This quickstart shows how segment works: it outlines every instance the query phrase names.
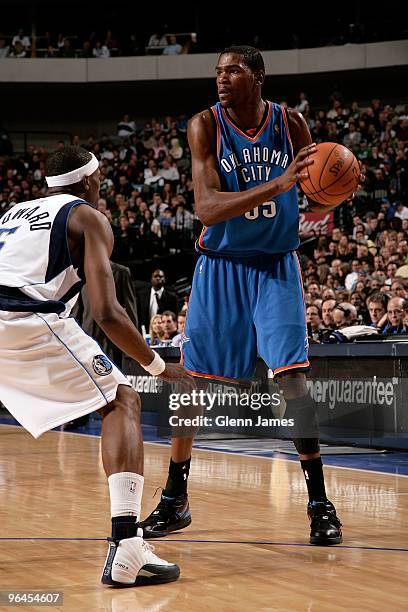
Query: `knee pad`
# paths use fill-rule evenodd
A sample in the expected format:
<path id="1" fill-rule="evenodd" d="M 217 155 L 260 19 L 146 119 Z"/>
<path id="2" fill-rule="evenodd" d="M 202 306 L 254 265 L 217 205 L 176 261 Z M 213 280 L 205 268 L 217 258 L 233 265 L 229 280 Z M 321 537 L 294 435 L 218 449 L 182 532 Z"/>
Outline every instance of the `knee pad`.
<path id="1" fill-rule="evenodd" d="M 302 440 L 307 439 L 318 439 L 319 435 L 318 419 L 316 407 L 315 403 L 309 395 L 305 395 L 305 396 L 293 399 L 286 400 L 286 405 L 285 418 L 293 419 L 293 427 L 291 427 L 292 435 L 291 434 L 292 439 L 298 439 Z"/>

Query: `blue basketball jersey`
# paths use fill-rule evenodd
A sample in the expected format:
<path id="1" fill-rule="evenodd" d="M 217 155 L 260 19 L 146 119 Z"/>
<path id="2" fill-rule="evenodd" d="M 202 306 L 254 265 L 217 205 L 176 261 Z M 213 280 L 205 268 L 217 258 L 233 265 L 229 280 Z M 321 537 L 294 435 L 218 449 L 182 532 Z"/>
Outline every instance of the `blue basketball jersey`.
<path id="1" fill-rule="evenodd" d="M 217 156 L 221 181 L 221 190 L 235 192 L 247 190 L 278 177 L 285 171 L 293 160 L 293 151 L 285 111 L 280 105 L 268 101 L 263 120 L 256 133 L 252 137 L 241 130 L 232 120 L 219 102 L 211 108 L 217 127 Z M 299 214 L 297 190 L 295 184 L 290 190 L 238 217 L 204 228 L 198 241 L 198 249 L 205 253 L 231 257 L 244 257 L 265 253 L 274 254 L 295 250 L 299 244 L 298 228 L 299 224 Z"/>

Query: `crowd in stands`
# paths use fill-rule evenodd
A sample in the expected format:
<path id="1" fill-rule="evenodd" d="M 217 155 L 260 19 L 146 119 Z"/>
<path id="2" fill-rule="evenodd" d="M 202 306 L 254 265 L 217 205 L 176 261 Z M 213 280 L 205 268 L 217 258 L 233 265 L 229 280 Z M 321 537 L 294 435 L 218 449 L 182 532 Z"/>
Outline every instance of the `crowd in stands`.
<path id="1" fill-rule="evenodd" d="M 108 58 L 112 56 L 129 55 L 139 55 L 143 53 L 139 44 L 131 37 L 125 45 L 119 41 L 110 29 L 100 35 L 94 31 L 83 37 L 75 35 L 69 35 L 61 33 L 55 34 L 48 32 L 41 36 L 29 36 L 21 29 L 13 36 L 0 35 L 0 59 L 11 58 L 96 58 Z M 174 34 L 163 34 L 159 32 L 151 35 L 143 52 L 149 54 L 175 55 L 200 52 L 196 33 L 183 34 L 178 37 Z"/>
<path id="2" fill-rule="evenodd" d="M 339 94 L 332 95 L 330 111 L 311 112 L 306 93 L 301 93 L 297 107 L 307 120 L 314 141 L 339 141 L 351 149 L 362 164 L 366 179 L 356 198 L 336 209 L 335 226 L 331 234 L 318 237 L 307 253 L 303 253 L 305 292 L 309 336 L 314 342 L 333 341 L 332 330 L 358 325 L 369 325 L 383 334 L 408 334 L 408 263 L 408 115 L 403 108 L 398 112 L 394 106 L 383 104 L 375 98 L 367 108 L 360 108 L 357 102 L 347 105 Z"/>
<path id="3" fill-rule="evenodd" d="M 193 207 L 194 202 L 190 158 L 186 137 L 187 121 L 186 117 L 175 118 L 167 117 L 162 121 L 152 120 L 139 130 L 126 114 L 117 126 L 117 135 L 109 137 L 104 133 L 98 140 L 91 136 L 84 142 L 77 136 L 73 137 L 72 144 L 83 146 L 94 153 L 100 160 L 101 182 L 98 209 L 105 214 L 111 223 L 115 238 L 113 261 L 124 262 L 178 252 L 184 248 L 193 248 L 198 223 Z M 27 152 L 22 155 L 5 157 L 0 169 L 0 215 L 16 202 L 38 197 L 45 193 L 44 168 L 48 151 L 43 147 L 28 146 Z M 61 140 L 57 147 L 63 147 L 65 143 Z"/>
<path id="4" fill-rule="evenodd" d="M 353 11 L 341 11 L 335 19 L 327 19 L 324 8 L 314 7 L 314 11 L 303 11 L 301 18 L 298 14 L 288 21 L 285 7 L 274 6 L 274 23 L 279 23 L 279 28 L 270 26 L 269 19 L 243 20 L 240 12 L 217 8 L 217 18 L 204 6 L 193 5 L 194 10 L 187 11 L 177 4 L 165 6 L 152 10 L 151 6 L 138 3 L 124 8 L 123 3 L 110 3 L 109 9 L 95 11 L 90 3 L 82 3 L 80 20 L 67 2 L 49 4 L 45 17 L 40 16 L 35 8 L 26 15 L 19 2 L 9 3 L 8 13 L 3 16 L 0 37 L 0 57 L 96 57 L 150 55 L 177 55 L 187 53 L 217 53 L 223 48 L 245 42 L 262 50 L 295 49 L 399 40 L 407 39 L 406 24 L 400 16 L 404 6 L 397 0 L 393 5 L 393 11 L 361 11 L 357 20 L 352 18 Z M 16 32 L 16 28 L 23 25 L 26 29 Z M 110 31 L 106 32 L 106 23 L 110 23 Z M 30 23 L 30 12 L 34 19 Z"/>
<path id="5" fill-rule="evenodd" d="M 307 119 L 314 142 L 333 141 L 345 143 L 362 162 L 366 180 L 353 201 L 342 204 L 335 212 L 335 227 L 330 235 L 318 235 L 301 248 L 310 336 L 319 342 L 322 338 L 321 331 L 341 328 L 356 323 L 374 325 L 383 333 L 407 333 L 407 322 L 405 300 L 408 296 L 408 174 L 407 170 L 408 116 L 404 107 L 386 104 L 377 99 L 362 108 L 356 100 L 348 104 L 339 93 L 333 94 L 329 110 L 314 110 L 303 92 L 296 107 Z M 115 247 L 112 259 L 123 263 L 192 248 L 200 226 L 194 212 L 194 199 L 190 156 L 186 135 L 187 117 L 155 119 L 140 125 L 128 115 L 124 115 L 114 136 L 90 137 L 83 142 L 78 136 L 73 137 L 73 144 L 81 144 L 100 158 L 101 188 L 98 208 L 110 220 L 115 236 Z M 45 193 L 44 162 L 48 152 L 45 148 L 29 146 L 25 154 L 0 158 L 0 215 L 19 201 L 35 198 Z M 299 191 L 300 207 L 307 211 L 307 202 Z"/>

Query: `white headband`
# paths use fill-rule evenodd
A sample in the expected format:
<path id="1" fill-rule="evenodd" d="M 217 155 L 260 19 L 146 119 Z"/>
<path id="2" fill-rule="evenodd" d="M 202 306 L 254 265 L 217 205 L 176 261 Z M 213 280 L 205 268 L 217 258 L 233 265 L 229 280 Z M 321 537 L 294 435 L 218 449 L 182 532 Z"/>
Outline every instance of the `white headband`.
<path id="1" fill-rule="evenodd" d="M 74 184 L 82 180 L 85 176 L 89 176 L 94 173 L 99 166 L 99 162 L 92 152 L 91 155 L 91 159 L 88 163 L 81 167 L 67 173 L 49 177 L 45 176 L 49 188 L 50 187 L 60 187 L 69 185 Z"/>

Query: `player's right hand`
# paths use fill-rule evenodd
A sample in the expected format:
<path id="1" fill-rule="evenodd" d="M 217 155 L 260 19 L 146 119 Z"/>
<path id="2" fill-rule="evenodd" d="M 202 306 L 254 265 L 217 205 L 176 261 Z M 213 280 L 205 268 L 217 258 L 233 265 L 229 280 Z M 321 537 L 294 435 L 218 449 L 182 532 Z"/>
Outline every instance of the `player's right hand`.
<path id="1" fill-rule="evenodd" d="M 187 389 L 196 389 L 196 384 L 193 377 L 187 372 L 183 366 L 177 363 L 166 363 L 166 367 L 164 371 L 157 377 L 163 380 L 170 383 L 177 383 L 181 385 Z"/>
<path id="2" fill-rule="evenodd" d="M 309 156 L 316 152 L 316 143 L 312 143 L 304 147 L 299 151 L 294 160 L 283 174 L 277 179 L 278 183 L 279 193 L 283 193 L 292 188 L 294 184 L 295 184 L 303 178 L 307 178 L 308 174 L 306 168 L 315 162 Z"/>

